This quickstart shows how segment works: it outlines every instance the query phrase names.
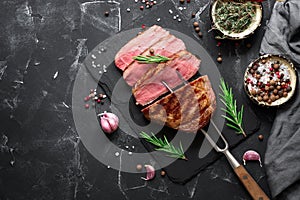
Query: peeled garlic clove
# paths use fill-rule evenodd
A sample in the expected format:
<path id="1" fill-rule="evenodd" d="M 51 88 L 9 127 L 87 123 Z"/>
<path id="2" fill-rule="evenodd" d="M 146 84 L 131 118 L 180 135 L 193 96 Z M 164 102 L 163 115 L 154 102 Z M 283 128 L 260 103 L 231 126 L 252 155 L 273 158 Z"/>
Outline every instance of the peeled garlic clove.
<path id="1" fill-rule="evenodd" d="M 153 166 L 149 165 L 145 165 L 146 171 L 147 173 L 146 178 L 142 177 L 141 176 L 142 179 L 147 181 L 153 179 L 155 176 L 155 170 Z"/>
<path id="2" fill-rule="evenodd" d="M 245 166 L 246 165 L 246 161 L 251 161 L 249 160 L 255 161 L 259 161 L 261 168 L 262 166 L 261 159 L 259 153 L 253 150 L 249 150 L 245 152 L 243 156 L 243 161 Z"/>
<path id="3" fill-rule="evenodd" d="M 111 133 L 115 131 L 116 130 L 117 130 L 119 123 L 119 119 L 116 115 L 112 113 L 105 112 L 99 115 L 101 117 L 100 119 L 100 123 L 102 128 L 105 133 Z"/>

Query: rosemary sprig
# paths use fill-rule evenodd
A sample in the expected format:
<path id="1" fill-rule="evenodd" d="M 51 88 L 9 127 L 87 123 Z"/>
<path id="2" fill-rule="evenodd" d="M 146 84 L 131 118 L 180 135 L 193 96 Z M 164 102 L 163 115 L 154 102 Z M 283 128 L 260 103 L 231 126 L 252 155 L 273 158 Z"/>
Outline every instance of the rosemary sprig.
<path id="1" fill-rule="evenodd" d="M 185 157 L 184 152 L 181 142 L 180 141 L 180 146 L 181 147 L 177 148 L 172 144 L 170 144 L 165 136 L 164 135 L 164 139 L 158 138 L 152 133 L 151 132 L 152 136 L 151 136 L 144 132 L 141 132 L 140 134 L 142 138 L 143 138 L 148 142 L 158 147 L 154 150 L 162 151 L 168 153 L 168 155 L 169 157 L 178 158 L 185 160 L 187 160 L 186 155 Z"/>
<path id="2" fill-rule="evenodd" d="M 221 108 L 224 112 L 228 114 L 228 116 L 224 115 L 221 115 L 229 122 L 225 124 L 227 125 L 227 126 L 234 129 L 238 134 L 243 134 L 244 138 L 245 137 L 247 136 L 242 126 L 243 120 L 243 115 L 244 107 L 242 104 L 240 111 L 238 111 L 237 106 L 236 99 L 235 101 L 234 96 L 232 92 L 232 88 L 229 88 L 228 86 L 223 79 L 221 79 L 220 89 L 221 89 L 223 94 L 219 94 L 221 98 L 222 103 L 225 105 L 226 109 L 222 108 Z"/>
<path id="3" fill-rule="evenodd" d="M 230 33 L 240 33 L 247 29 L 250 25 L 251 24 L 256 13 L 256 8 L 254 4 L 250 1 L 242 0 L 235 0 L 231 1 L 227 0 L 218 0 L 218 2 L 215 15 L 216 21 L 216 22 L 220 27 L 222 29 L 229 32 Z"/>
<path id="4" fill-rule="evenodd" d="M 145 56 L 139 55 L 132 58 L 135 60 L 136 60 L 141 63 L 147 63 L 145 64 L 156 63 L 160 63 L 165 62 L 171 60 L 170 58 L 157 54 L 158 55 L 150 56 Z"/>

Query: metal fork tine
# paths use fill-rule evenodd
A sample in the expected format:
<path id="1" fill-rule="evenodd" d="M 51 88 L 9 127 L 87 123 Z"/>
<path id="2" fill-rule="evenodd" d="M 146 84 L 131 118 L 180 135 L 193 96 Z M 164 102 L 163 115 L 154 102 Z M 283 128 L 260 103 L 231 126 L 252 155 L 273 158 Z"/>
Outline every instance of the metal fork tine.
<path id="1" fill-rule="evenodd" d="M 221 132 L 216 125 L 212 119 L 211 121 L 212 125 L 213 125 L 217 132 L 219 134 L 223 141 L 225 145 L 225 148 L 224 146 L 223 151 L 227 149 L 228 149 L 228 143 Z"/>
<path id="2" fill-rule="evenodd" d="M 176 69 L 176 72 L 178 76 L 184 84 L 185 85 L 189 84 L 188 83 L 183 77 L 181 73 Z"/>
<path id="3" fill-rule="evenodd" d="M 211 145 L 217 152 L 222 152 L 219 150 L 221 150 L 213 140 L 208 134 L 205 130 L 201 129 L 200 129 L 203 134 L 204 134 L 206 139 L 208 140 Z"/>
<path id="4" fill-rule="evenodd" d="M 227 150 L 228 148 L 228 144 L 226 140 L 220 131 L 217 127 L 213 120 L 211 120 L 212 125 L 213 125 L 216 130 L 216 131 L 222 139 L 225 144 L 225 147 L 222 149 L 217 145 L 215 141 L 211 138 L 207 132 L 202 129 L 201 130 L 201 131 L 205 136 L 210 143 L 217 152 L 223 152 Z"/>
<path id="5" fill-rule="evenodd" d="M 165 81 L 161 81 L 161 82 L 172 94 L 174 92 Z"/>

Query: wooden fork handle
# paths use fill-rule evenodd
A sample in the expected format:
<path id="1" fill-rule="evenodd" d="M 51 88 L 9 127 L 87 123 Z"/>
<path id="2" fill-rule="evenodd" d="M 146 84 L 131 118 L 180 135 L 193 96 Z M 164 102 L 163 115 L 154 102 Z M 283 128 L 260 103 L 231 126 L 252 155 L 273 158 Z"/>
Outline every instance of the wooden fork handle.
<path id="1" fill-rule="evenodd" d="M 252 177 L 246 170 L 242 165 L 239 166 L 234 169 L 234 170 L 237 175 L 253 199 L 254 200 L 269 200 L 269 198 L 264 192 L 254 179 Z"/>

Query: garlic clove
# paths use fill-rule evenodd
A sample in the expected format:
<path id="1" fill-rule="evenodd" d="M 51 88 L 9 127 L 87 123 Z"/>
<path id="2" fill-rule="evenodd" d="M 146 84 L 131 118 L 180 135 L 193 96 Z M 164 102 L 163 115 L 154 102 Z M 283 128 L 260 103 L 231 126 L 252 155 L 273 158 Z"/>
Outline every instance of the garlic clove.
<path id="1" fill-rule="evenodd" d="M 149 165 L 145 165 L 146 171 L 147 173 L 146 178 L 142 177 L 140 178 L 147 181 L 153 179 L 155 176 L 155 170 L 153 166 Z"/>
<path id="2" fill-rule="evenodd" d="M 246 151 L 243 155 L 243 159 L 244 165 L 246 165 L 246 161 L 259 161 L 261 168 L 262 166 L 261 158 L 259 154 L 259 153 L 253 150 L 250 150 Z"/>
<path id="3" fill-rule="evenodd" d="M 111 133 L 117 130 L 119 125 L 119 119 L 116 115 L 112 113 L 105 112 L 98 115 L 102 118 L 100 118 L 100 122 L 102 129 L 105 133 Z"/>

